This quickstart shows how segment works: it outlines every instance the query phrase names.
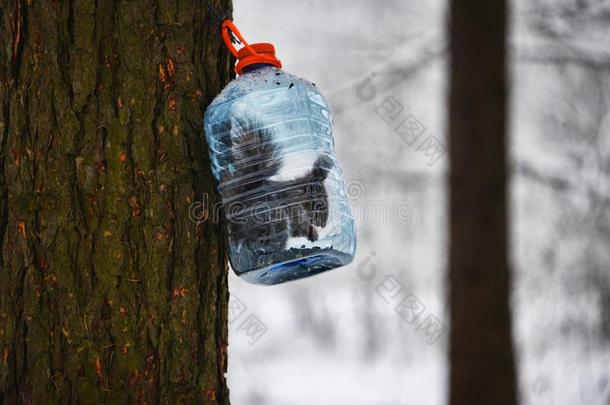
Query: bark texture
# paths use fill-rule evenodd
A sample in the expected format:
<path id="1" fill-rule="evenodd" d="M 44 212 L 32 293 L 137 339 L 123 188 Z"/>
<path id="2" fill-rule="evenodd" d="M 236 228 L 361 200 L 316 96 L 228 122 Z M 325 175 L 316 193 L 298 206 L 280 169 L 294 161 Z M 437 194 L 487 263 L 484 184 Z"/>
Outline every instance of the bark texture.
<path id="1" fill-rule="evenodd" d="M 451 324 L 450 347 L 450 403 L 456 405 L 489 404 L 512 404 L 516 402 L 516 388 L 509 304 L 509 272 L 507 243 L 506 138 L 507 113 L 506 54 L 506 27 L 507 13 L 505 0 L 452 0 L 450 22 L 451 57 L 449 130 L 451 167 L 450 188 L 451 245 L 450 250 L 450 304 Z"/>
<path id="2" fill-rule="evenodd" d="M 205 193 L 215 196 L 202 129 L 203 110 L 231 77 L 230 60 L 219 37 L 219 23 L 206 0 L 163 0 L 0 0 L 0 403 L 66 404 L 165 403 L 229 403 L 225 381 L 227 334 L 227 268 L 218 225 L 208 221 L 197 224 L 189 218 L 189 207 Z M 214 10 L 229 10 L 230 0 L 212 1 Z"/>

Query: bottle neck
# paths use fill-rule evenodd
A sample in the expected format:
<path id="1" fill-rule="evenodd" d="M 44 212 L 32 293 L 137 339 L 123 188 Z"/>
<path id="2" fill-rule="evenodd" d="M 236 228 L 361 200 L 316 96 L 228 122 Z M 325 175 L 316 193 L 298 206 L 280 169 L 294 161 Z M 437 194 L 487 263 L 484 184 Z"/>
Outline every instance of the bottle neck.
<path id="1" fill-rule="evenodd" d="M 272 64 L 264 63 L 257 63 L 246 66 L 242 69 L 242 73 L 247 73 L 266 67 L 273 66 Z"/>

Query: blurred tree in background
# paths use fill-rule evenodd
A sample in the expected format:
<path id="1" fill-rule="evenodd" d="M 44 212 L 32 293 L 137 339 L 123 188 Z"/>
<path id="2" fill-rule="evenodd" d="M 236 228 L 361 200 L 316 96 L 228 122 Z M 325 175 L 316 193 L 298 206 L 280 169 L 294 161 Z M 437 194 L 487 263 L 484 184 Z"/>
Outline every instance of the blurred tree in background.
<path id="1" fill-rule="evenodd" d="M 507 157 L 507 88 L 506 47 L 507 7 L 505 1 L 453 0 L 451 4 L 449 38 L 451 43 L 449 119 L 450 171 L 450 316 L 451 320 L 450 345 L 450 403 L 455 405 L 476 404 L 516 404 L 516 383 L 509 304 L 510 279 L 508 262 Z"/>

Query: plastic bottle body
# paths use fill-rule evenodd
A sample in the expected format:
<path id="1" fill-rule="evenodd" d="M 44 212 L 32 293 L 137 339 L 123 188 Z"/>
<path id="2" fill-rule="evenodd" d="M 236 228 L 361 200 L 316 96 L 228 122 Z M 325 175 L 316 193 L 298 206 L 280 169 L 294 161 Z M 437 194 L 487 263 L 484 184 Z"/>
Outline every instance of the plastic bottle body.
<path id="1" fill-rule="evenodd" d="M 248 281 L 259 284 L 273 284 L 305 277 L 350 263 L 355 253 L 356 241 L 354 221 L 350 211 L 340 168 L 336 159 L 332 134 L 332 118 L 328 103 L 312 84 L 274 67 L 259 66 L 230 83 L 212 103 L 206 112 L 204 125 L 214 174 L 222 206 L 222 214 L 230 263 L 236 274 Z"/>

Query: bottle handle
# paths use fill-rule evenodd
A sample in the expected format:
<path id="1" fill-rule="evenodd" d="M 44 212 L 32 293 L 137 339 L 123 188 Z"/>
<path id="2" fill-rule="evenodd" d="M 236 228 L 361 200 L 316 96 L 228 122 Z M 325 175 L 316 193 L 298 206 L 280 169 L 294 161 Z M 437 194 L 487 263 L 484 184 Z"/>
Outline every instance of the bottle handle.
<path id="1" fill-rule="evenodd" d="M 274 62 L 278 61 L 275 58 L 265 55 L 259 53 L 255 51 L 245 39 L 233 22 L 229 19 L 225 19 L 222 24 L 221 29 L 221 34 L 225 44 L 234 57 L 238 57 L 238 52 L 234 45 L 232 39 L 231 34 L 235 35 L 241 44 L 253 55 L 255 55 L 259 58 L 264 61 Z"/>

